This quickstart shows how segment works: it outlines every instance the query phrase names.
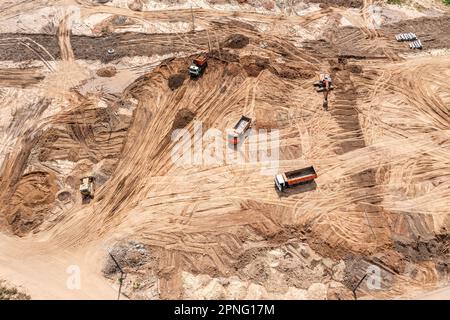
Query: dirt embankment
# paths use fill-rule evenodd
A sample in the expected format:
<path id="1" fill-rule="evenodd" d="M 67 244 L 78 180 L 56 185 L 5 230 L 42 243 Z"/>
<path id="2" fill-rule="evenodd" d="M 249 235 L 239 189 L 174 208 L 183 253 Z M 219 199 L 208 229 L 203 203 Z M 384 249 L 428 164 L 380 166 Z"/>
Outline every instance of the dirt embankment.
<path id="1" fill-rule="evenodd" d="M 111 103 L 109 108 L 98 108 L 88 102 L 72 110 L 58 115 L 51 119 L 45 130 L 41 129 L 33 133 L 34 141 L 26 143 L 29 148 L 19 147 L 23 155 L 15 158 L 10 157 L 4 166 L 3 174 L 9 171 L 15 172 L 13 177 L 5 175 L 1 182 L 4 188 L 1 193 L 1 198 L 4 205 L 0 211 L 0 215 L 6 218 L 10 228 L 17 235 L 22 236 L 36 230 L 43 223 L 50 218 L 54 220 L 60 212 L 59 205 L 71 206 L 79 202 L 79 178 L 88 175 L 92 175 L 96 177 L 97 188 L 101 186 L 111 175 L 121 154 L 122 147 L 127 135 L 127 130 L 131 122 L 131 115 L 119 115 L 120 109 L 115 103 Z"/>

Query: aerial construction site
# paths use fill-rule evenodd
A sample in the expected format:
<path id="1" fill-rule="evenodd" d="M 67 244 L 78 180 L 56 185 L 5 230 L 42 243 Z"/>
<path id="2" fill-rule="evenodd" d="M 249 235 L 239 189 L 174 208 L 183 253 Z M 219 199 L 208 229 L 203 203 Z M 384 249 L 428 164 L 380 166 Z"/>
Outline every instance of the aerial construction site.
<path id="1" fill-rule="evenodd" d="M 450 6 L 441 0 L 41 0 L 37 1 L 9 0 L 0 2 L 0 298 L 41 299 L 450 299 Z"/>

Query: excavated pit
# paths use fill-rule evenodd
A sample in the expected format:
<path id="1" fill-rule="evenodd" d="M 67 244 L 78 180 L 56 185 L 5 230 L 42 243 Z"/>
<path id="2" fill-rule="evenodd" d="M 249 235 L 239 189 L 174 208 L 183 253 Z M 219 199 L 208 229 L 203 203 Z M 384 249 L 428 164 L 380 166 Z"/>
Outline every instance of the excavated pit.
<path id="1" fill-rule="evenodd" d="M 378 46 L 373 45 L 374 35 L 368 35 L 361 29 L 344 27 L 331 30 L 330 40 L 306 41 L 297 47 L 288 39 L 269 33 L 261 34 L 249 23 L 213 19 L 209 32 L 166 34 L 107 34 L 97 37 L 69 36 L 73 54 L 62 53 L 56 35 L 22 35 L 43 45 L 55 59 L 83 59 L 120 63 L 120 58 L 186 52 L 185 57 L 171 58 L 138 73 L 139 67 L 134 66 L 125 71 L 136 72 L 121 94 L 104 92 L 83 95 L 78 90 L 90 80 L 84 79 L 64 93 L 68 103 L 56 110 L 50 99 L 42 99 L 17 109 L 2 131 L 5 136 L 14 137 L 1 165 L 0 200 L 5 204 L 0 210 L 0 221 L 5 232 L 30 239 L 49 238 L 56 247 L 68 250 L 88 245 L 104 265 L 96 269 L 114 283 L 121 273 L 107 253 L 114 255 L 127 274 L 123 291 L 131 298 L 242 299 L 284 299 L 288 298 L 353 299 L 352 290 L 371 265 L 381 267 L 383 289 L 387 296 L 409 271 L 413 280 L 426 278 L 429 284 L 449 276 L 448 219 L 434 220 L 443 211 L 440 206 L 416 212 L 432 189 L 438 201 L 447 199 L 445 180 L 435 167 L 446 166 L 445 108 L 446 96 L 438 92 L 431 98 L 436 86 L 446 90 L 447 82 L 436 76 L 437 66 L 429 59 L 419 60 L 417 88 L 404 79 L 410 76 L 407 61 L 396 63 L 407 50 L 390 38 L 399 30 L 424 27 L 424 31 L 432 33 L 426 22 L 445 28 L 449 20 L 445 17 L 402 22 L 382 28 Z M 281 154 L 277 173 L 313 164 L 319 175 L 314 184 L 292 189 L 284 194 L 276 193 L 273 184 L 273 173 L 261 174 L 261 164 L 210 163 L 202 158 L 214 154 L 214 148 L 201 153 L 192 147 L 191 163 L 175 163 L 172 152 L 179 146 L 172 136 L 173 130 L 185 128 L 197 145 L 207 148 L 209 139 L 202 140 L 196 125 L 201 122 L 203 133 L 212 128 L 224 134 L 242 115 L 253 117 L 254 129 L 279 130 Z M 9 88 L 33 88 L 46 80 L 39 69 L 13 68 L 1 73 L 0 85 Z M 223 46 L 211 50 L 207 69 L 203 76 L 195 80 L 185 76 L 194 54 L 205 51 L 212 39 Z M 0 52 L 0 60 L 25 61 L 50 58 L 38 49 L 16 51 L 22 45 L 18 40 Z M 328 112 L 321 108 L 322 94 L 315 92 L 312 84 L 318 74 L 325 71 L 331 73 L 335 83 Z M 95 176 L 96 188 L 93 200 L 83 204 L 78 190 L 80 177 Z M 447 48 L 446 37 L 441 28 L 428 38 L 417 30 L 431 48 Z M 428 149 L 419 143 L 416 155 L 406 148 L 416 140 L 434 145 Z M 396 94 L 396 85 L 413 88 L 411 97 Z M 363 284 L 356 295 L 371 297 L 378 295 Z M 392 97 L 391 114 L 382 108 L 385 97 Z M 427 87 L 428 78 L 418 79 L 422 76 L 439 78 L 433 87 Z M 426 184 L 431 174 L 440 176 L 442 181 Z M 96 67 L 102 77 L 114 77 L 113 73 Z M 128 20 L 114 17 L 114 25 L 126 25 Z M 351 2 L 335 4 L 352 7 L 360 2 Z M 1 40 L 19 34 L 1 34 Z M 375 102 L 367 102 L 368 91 Z M 300 22 L 306 29 L 308 19 Z M 449 64 L 441 57 L 444 66 Z"/>

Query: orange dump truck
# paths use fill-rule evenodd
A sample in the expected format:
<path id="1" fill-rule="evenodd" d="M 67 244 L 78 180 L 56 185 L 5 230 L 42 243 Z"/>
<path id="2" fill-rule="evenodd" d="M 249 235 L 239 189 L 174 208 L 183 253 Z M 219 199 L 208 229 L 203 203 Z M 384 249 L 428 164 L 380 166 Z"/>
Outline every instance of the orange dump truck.
<path id="1" fill-rule="evenodd" d="M 231 131 L 228 135 L 228 139 L 231 144 L 237 145 L 240 141 L 242 139 L 243 135 L 245 132 L 250 126 L 251 122 L 251 118 L 244 116 L 242 116 L 238 122 Z"/>
<path id="2" fill-rule="evenodd" d="M 306 183 L 311 182 L 316 178 L 317 178 L 317 174 L 313 166 L 308 167 L 297 170 L 287 172 L 278 174 L 275 177 L 275 184 L 280 191 L 284 191 L 287 188 L 297 185 Z"/>
<path id="3" fill-rule="evenodd" d="M 193 77 L 198 77 L 203 74 L 207 66 L 207 60 L 208 60 L 207 56 L 203 55 L 200 55 L 194 59 L 190 67 L 189 68 L 189 74 Z"/>

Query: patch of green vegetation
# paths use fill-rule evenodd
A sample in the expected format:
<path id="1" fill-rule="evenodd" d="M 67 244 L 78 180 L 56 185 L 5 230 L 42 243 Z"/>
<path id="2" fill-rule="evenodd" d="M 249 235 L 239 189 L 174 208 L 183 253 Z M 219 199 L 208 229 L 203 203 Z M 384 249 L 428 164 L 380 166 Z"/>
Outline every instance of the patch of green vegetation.
<path id="1" fill-rule="evenodd" d="M 398 5 L 402 4 L 402 0 L 387 0 L 387 3 L 390 4 Z M 449 1 L 447 0 L 446 0 L 444 1 Z"/>
<path id="2" fill-rule="evenodd" d="M 449 5 L 450 5 L 450 0 L 443 0 L 444 4 Z"/>
<path id="3" fill-rule="evenodd" d="M 0 281 L 0 300 L 30 300 L 31 298 L 30 296 L 24 293 L 19 291 L 18 289 L 13 287 L 9 287 L 2 281 Z"/>

